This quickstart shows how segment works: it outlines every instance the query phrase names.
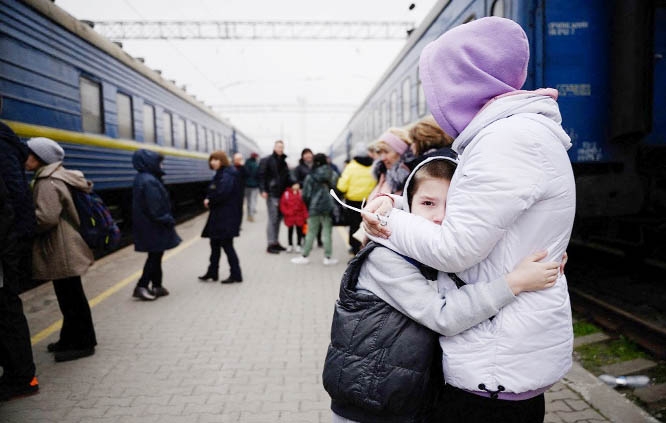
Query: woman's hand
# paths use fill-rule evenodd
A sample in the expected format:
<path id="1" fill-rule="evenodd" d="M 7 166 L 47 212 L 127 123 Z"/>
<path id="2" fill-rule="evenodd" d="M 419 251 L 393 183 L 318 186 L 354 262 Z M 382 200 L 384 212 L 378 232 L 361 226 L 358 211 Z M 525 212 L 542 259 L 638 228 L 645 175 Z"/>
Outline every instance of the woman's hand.
<path id="1" fill-rule="evenodd" d="M 543 290 L 552 287 L 556 282 L 559 275 L 561 263 L 553 262 L 542 263 L 539 261 L 547 256 L 547 251 L 542 251 L 533 254 L 527 257 L 510 273 L 505 278 L 515 296 L 522 292 Z"/>
<path id="2" fill-rule="evenodd" d="M 393 207 L 393 202 L 391 198 L 386 196 L 379 196 L 368 203 L 363 210 L 372 214 L 364 213 L 361 214 L 363 221 L 363 227 L 367 234 L 377 237 L 384 238 L 388 238 L 391 234 L 391 233 L 387 226 L 381 224 L 380 220 L 375 216 L 378 215 L 388 216 Z"/>

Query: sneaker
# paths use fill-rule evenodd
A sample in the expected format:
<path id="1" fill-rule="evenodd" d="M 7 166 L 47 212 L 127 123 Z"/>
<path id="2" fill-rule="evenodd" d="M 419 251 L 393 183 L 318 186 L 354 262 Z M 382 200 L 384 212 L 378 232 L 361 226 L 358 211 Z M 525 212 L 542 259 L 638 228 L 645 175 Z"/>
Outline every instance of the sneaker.
<path id="1" fill-rule="evenodd" d="M 302 251 L 302 249 L 300 245 L 296 245 L 294 248 L 294 252 L 297 253 L 301 253 Z"/>
<path id="2" fill-rule="evenodd" d="M 334 258 L 330 258 L 326 257 L 323 260 L 323 264 L 326 265 L 334 265 L 338 263 L 338 259 Z"/>
<path id="3" fill-rule="evenodd" d="M 145 301 L 151 301 L 156 299 L 156 298 L 147 288 L 143 287 L 136 287 L 133 293 L 133 297 L 138 298 Z"/>
<path id="4" fill-rule="evenodd" d="M 162 286 L 156 286 L 158 287 L 153 286 L 151 291 L 152 293 L 156 298 L 166 296 L 170 294 L 168 290 Z"/>
<path id="5" fill-rule="evenodd" d="M 286 252 L 288 253 L 292 253 L 294 250 L 293 246 L 291 245 L 290 245 L 286 247 Z"/>
<path id="6" fill-rule="evenodd" d="M 266 252 L 272 254 L 279 254 L 280 252 L 281 251 L 273 246 L 268 246 Z"/>
<path id="7" fill-rule="evenodd" d="M 274 245 L 274 248 L 280 251 L 286 251 L 287 249 L 278 243 Z"/>
<path id="8" fill-rule="evenodd" d="M 7 401 L 16 398 L 32 395 L 37 393 L 39 389 L 39 384 L 37 378 L 33 377 L 29 382 L 19 383 L 9 380 L 3 379 L 2 383 L 0 386 L 0 401 Z"/>
<path id="9" fill-rule="evenodd" d="M 291 262 L 295 264 L 307 264 L 310 262 L 308 258 L 303 256 L 299 256 L 291 259 Z"/>
<path id="10" fill-rule="evenodd" d="M 62 362 L 75 360 L 77 359 L 94 355 L 95 350 L 94 346 L 89 348 L 77 349 L 73 349 L 62 351 L 56 352 L 54 357 L 56 362 Z"/>

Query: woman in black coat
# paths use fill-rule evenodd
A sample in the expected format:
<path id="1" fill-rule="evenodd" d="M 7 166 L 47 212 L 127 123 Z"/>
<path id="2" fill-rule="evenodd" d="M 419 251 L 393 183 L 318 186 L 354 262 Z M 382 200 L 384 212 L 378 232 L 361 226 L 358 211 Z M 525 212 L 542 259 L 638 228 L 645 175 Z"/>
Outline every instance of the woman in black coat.
<path id="1" fill-rule="evenodd" d="M 168 295 L 168 290 L 162 286 L 162 274 L 161 261 L 165 250 L 176 247 L 182 241 L 175 230 L 175 220 L 172 214 L 169 194 L 161 179 L 164 174 L 162 167 L 163 156 L 153 151 L 142 149 L 135 152 L 132 159 L 133 165 L 138 172 L 134 180 L 133 191 L 133 234 L 136 251 L 148 253 L 148 257 L 143 269 L 143 273 L 134 291 L 133 296 L 144 300 L 153 300 L 157 297 Z M 148 285 L 152 280 L 152 290 L 148 290 Z"/>
<path id="2" fill-rule="evenodd" d="M 243 193 L 238 172 L 230 163 L 227 154 L 222 151 L 214 151 L 209 158 L 209 165 L 216 173 L 207 189 L 207 194 L 203 205 L 210 209 L 208 220 L 202 234 L 203 238 L 209 238 L 211 249 L 210 262 L 207 272 L 198 278 L 203 281 L 212 280 L 218 280 L 219 263 L 221 254 L 220 248 L 224 249 L 230 268 L 230 276 L 221 283 L 242 282 L 242 276 L 238 258 L 233 246 L 233 238 L 238 236 L 242 217 L 242 209 Z"/>

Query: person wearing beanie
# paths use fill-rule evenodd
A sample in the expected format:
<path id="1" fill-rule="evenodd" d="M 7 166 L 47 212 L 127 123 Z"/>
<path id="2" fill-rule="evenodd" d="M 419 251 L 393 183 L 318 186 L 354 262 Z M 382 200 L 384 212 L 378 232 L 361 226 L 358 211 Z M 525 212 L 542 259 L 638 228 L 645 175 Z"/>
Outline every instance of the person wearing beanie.
<path id="1" fill-rule="evenodd" d="M 171 211 L 171 203 L 169 194 L 161 179 L 165 173 L 162 169 L 163 156 L 156 152 L 144 149 L 134 151 L 132 158 L 132 164 L 137 172 L 133 183 L 132 196 L 132 227 L 135 251 L 148 253 L 142 274 L 133 292 L 133 297 L 146 301 L 154 300 L 159 297 L 169 295 L 169 291 L 163 286 L 162 259 L 165 251 L 180 245 L 181 239 L 175 231 L 175 219 Z"/>
<path id="2" fill-rule="evenodd" d="M 420 57 L 420 75 L 430 112 L 444 132 L 455 138 L 452 147 L 463 158 L 450 184 L 445 219 L 438 225 L 392 207 L 400 201 L 380 196 L 365 208 L 370 213 L 389 214 L 383 227 L 377 218 L 363 214 L 364 226 L 370 238 L 395 251 L 444 272 L 454 273 L 468 284 L 494 279 L 517 264 L 521 258 L 536 251 L 549 251 L 546 260 L 560 260 L 569 242 L 575 213 L 575 182 L 567 151 L 571 146 L 570 138 L 562 128 L 556 89 L 523 90 L 529 59 L 529 46 L 525 31 L 509 18 L 489 17 L 463 24 L 445 33 L 424 48 Z M 571 367 L 573 341 L 571 312 L 566 279 L 562 273 L 552 288 L 522 296 L 500 311 L 493 320 L 484 322 L 458 335 L 440 338 L 446 390 L 438 412 L 440 420 L 474 422 L 502 421 L 521 422 L 542 422 L 545 414 L 544 392 L 563 377 Z"/>
<path id="3" fill-rule="evenodd" d="M 31 262 L 33 237 L 36 223 L 32 195 L 24 167 L 29 151 L 27 147 L 7 124 L 0 122 L 0 314 L 2 321 L 0 325 L 0 365 L 3 369 L 3 374 L 0 380 L 0 401 L 4 401 L 38 392 L 39 386 L 35 373 L 35 367 L 29 329 L 19 294 L 28 287 L 32 276 Z"/>
<path id="4" fill-rule="evenodd" d="M 371 200 L 382 194 L 401 194 L 405 182 L 409 174 L 409 169 L 405 164 L 406 159 L 411 155 L 409 147 L 411 143 L 407 132 L 400 128 L 391 127 L 379 137 L 375 144 L 379 157 L 380 171 L 377 184 L 371 193 L 368 198 Z"/>
<path id="5" fill-rule="evenodd" d="M 90 308 L 83 287 L 81 277 L 95 260 L 92 252 L 78 231 L 80 222 L 70 189 L 76 189 L 88 192 L 92 191 L 92 182 L 86 180 L 82 172 L 64 168 L 62 161 L 65 156 L 64 150 L 54 141 L 47 138 L 40 137 L 30 139 L 26 142 L 30 152 L 25 163 L 26 169 L 34 172 L 33 193 L 37 224 L 37 233 L 33 244 L 32 257 L 33 280 L 52 280 L 59 306 L 63 314 L 63 322 L 58 341 L 47 346 L 48 351 L 54 353 L 55 361 L 67 361 L 93 355 L 97 344 Z"/>
<path id="6" fill-rule="evenodd" d="M 347 204 L 353 207 L 360 208 L 364 199 L 368 197 L 377 183 L 373 176 L 372 171 L 373 159 L 368 156 L 368 149 L 364 143 L 357 143 L 354 148 L 355 155 L 349 163 L 343 170 L 336 187 L 344 196 Z M 362 220 L 360 214 L 356 213 L 348 213 L 347 215 L 349 226 L 349 241 L 351 252 L 355 255 L 361 250 L 361 244 L 353 235 L 359 228 Z"/>

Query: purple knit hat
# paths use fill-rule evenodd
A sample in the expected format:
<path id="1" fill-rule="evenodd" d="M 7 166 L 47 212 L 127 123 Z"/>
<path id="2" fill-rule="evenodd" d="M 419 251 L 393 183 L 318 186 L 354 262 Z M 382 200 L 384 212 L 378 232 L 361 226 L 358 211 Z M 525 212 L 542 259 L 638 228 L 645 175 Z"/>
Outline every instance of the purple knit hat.
<path id="1" fill-rule="evenodd" d="M 455 27 L 427 45 L 423 50 L 420 57 L 419 71 L 425 95 L 430 111 L 437 122 L 446 133 L 455 138 L 460 134 L 483 106 L 493 97 L 520 89 L 526 80 L 529 57 L 529 46 L 526 34 L 518 24 L 508 19 L 496 17 L 486 17 Z"/>

